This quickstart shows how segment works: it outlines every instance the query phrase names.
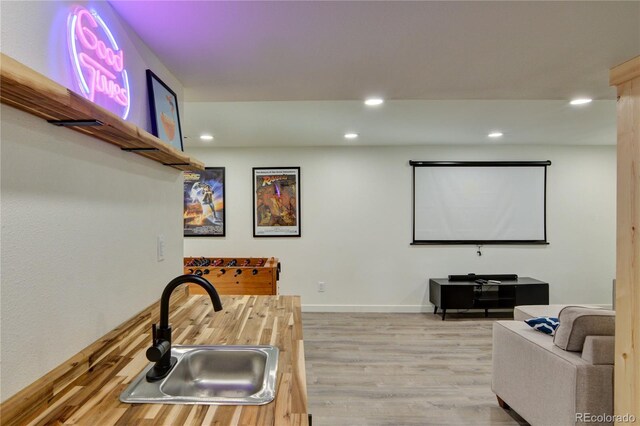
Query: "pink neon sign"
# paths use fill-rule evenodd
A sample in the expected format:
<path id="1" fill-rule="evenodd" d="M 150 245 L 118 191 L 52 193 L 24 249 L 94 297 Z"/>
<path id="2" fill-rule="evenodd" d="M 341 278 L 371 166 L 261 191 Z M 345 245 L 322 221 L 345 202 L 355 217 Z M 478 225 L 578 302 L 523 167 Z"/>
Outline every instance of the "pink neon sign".
<path id="1" fill-rule="evenodd" d="M 86 98 L 116 113 L 126 120 L 130 109 L 130 92 L 127 72 L 125 68 L 125 60 L 123 51 L 119 48 L 110 30 L 95 10 L 89 10 L 78 5 L 70 15 L 68 22 L 68 38 L 69 50 L 76 79 L 82 95 Z"/>

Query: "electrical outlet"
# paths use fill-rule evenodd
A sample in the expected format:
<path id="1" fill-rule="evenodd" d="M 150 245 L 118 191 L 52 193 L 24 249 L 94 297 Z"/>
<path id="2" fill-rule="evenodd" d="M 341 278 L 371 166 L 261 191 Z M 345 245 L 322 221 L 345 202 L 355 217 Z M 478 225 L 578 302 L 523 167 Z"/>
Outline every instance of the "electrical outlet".
<path id="1" fill-rule="evenodd" d="M 317 292 L 325 292 L 326 288 L 326 283 L 324 282 L 318 282 Z"/>
<path id="2" fill-rule="evenodd" d="M 157 236 L 157 261 L 160 262 L 164 260 L 165 254 L 165 235 L 161 234 Z"/>

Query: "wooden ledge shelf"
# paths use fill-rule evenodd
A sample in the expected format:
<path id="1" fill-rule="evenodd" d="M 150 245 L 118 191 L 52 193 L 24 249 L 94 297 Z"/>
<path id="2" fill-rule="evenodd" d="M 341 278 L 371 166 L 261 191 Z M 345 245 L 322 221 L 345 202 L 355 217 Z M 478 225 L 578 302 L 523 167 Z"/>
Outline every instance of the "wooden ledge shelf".
<path id="1" fill-rule="evenodd" d="M 182 170 L 204 170 L 204 164 L 173 148 L 156 137 L 59 84 L 10 57 L 0 53 L 0 102 L 24 111 L 58 125 L 63 125 L 80 132 L 117 146 L 124 150 L 146 157 L 167 166 Z"/>

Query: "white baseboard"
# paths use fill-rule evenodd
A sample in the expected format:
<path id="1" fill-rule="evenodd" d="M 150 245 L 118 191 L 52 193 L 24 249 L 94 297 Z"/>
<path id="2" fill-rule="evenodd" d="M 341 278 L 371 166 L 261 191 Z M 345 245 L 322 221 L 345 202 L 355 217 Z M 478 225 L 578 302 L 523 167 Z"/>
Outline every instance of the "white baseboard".
<path id="1" fill-rule="evenodd" d="M 308 304 L 302 304 L 302 312 L 360 312 L 383 313 L 420 313 L 429 312 L 433 313 L 433 305 L 330 305 Z"/>
<path id="2" fill-rule="evenodd" d="M 424 305 L 330 305 L 308 304 L 302 304 L 302 312 L 316 312 L 369 313 L 433 313 L 434 307 L 432 304 Z M 451 309 L 447 312 L 452 314 L 468 312 L 469 313 L 479 313 L 484 312 L 484 309 Z M 490 309 L 490 312 L 511 312 L 511 309 Z M 443 314 L 439 308 L 438 315 Z"/>

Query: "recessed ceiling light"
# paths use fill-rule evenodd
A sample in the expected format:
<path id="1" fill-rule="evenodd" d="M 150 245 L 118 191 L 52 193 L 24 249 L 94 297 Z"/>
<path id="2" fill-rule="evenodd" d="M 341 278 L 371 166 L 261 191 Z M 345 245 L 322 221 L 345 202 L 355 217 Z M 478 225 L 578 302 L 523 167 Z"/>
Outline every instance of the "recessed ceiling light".
<path id="1" fill-rule="evenodd" d="M 488 134 L 488 137 L 493 138 L 498 138 L 503 136 L 503 133 L 501 132 L 495 131 L 497 132 L 492 132 Z"/>
<path id="2" fill-rule="evenodd" d="M 344 134 L 344 138 L 349 139 L 356 139 L 359 135 L 356 133 L 352 133 L 352 132 L 350 133 L 346 133 Z"/>
<path id="3" fill-rule="evenodd" d="M 593 101 L 589 98 L 578 98 L 570 101 L 570 104 L 573 105 L 580 105 L 587 104 Z"/>
<path id="4" fill-rule="evenodd" d="M 364 101 L 365 105 L 370 106 L 376 106 L 380 105 L 384 103 L 384 100 L 381 98 L 369 98 Z"/>
<path id="5" fill-rule="evenodd" d="M 214 139 L 215 138 L 211 135 L 207 134 L 202 134 L 201 136 L 200 134 L 200 139 L 204 141 L 210 141 Z"/>

